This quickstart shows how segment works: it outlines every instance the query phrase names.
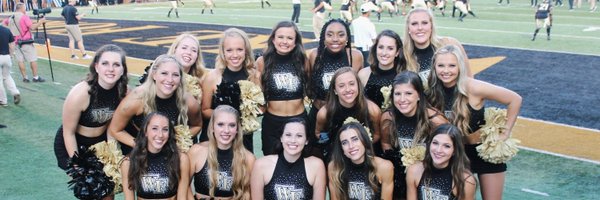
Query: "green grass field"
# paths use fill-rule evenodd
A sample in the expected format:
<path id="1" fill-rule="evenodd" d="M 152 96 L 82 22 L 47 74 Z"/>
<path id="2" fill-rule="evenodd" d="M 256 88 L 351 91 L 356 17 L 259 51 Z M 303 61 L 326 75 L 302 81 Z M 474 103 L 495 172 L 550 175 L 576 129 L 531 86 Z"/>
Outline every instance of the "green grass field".
<path id="1" fill-rule="evenodd" d="M 0 124 L 9 125 L 0 131 L 0 199 L 74 199 L 71 191 L 67 190 L 68 177 L 57 167 L 53 151 L 53 143 L 56 130 L 60 125 L 63 100 L 72 85 L 83 79 L 88 69 L 84 67 L 53 61 L 54 73 L 57 83 L 50 82 L 50 74 L 47 61 L 40 58 L 40 72 L 49 82 L 44 84 L 22 83 L 17 68 L 13 66 L 13 76 L 22 94 L 23 100 L 21 105 L 0 108 Z M 466 17 L 463 24 L 452 18 L 437 16 L 436 21 L 440 35 L 452 36 L 467 44 L 472 44 L 596 55 L 600 54 L 600 30 L 582 31 L 590 27 L 600 27 L 600 13 L 589 13 L 586 7 L 571 12 L 567 11 L 567 6 L 556 8 L 552 41 L 539 40 L 533 43 L 529 40 L 534 29 L 533 10 L 529 5 L 529 1 L 513 2 L 510 7 L 496 5 L 496 1 L 489 0 L 485 2 L 473 2 L 473 9 L 479 18 Z M 523 150 L 509 163 L 504 199 L 591 199 L 600 199 L 600 165 L 568 158 Z M 277 21 L 288 20 L 291 13 L 291 5 L 289 0 L 271 0 L 272 8 L 260 9 L 260 1 L 232 1 L 228 2 L 216 1 L 215 15 L 200 14 L 200 1 L 187 0 L 185 8 L 180 8 L 180 19 L 165 17 L 170 5 L 166 2 L 100 7 L 100 15 L 88 15 L 89 18 L 190 22 L 194 22 L 271 28 Z M 391 20 L 388 15 L 382 15 L 383 22 L 376 22 L 377 30 L 388 28 L 403 34 L 404 18 L 395 16 Z M 311 15 L 308 11 L 312 4 L 305 0 L 302 5 L 301 22 L 301 30 L 311 31 Z M 60 17 L 60 9 L 55 9 L 49 16 Z M 260 136 L 255 134 L 255 150 L 260 144 Z M 339 1 L 333 0 L 334 8 L 338 9 Z M 79 8 L 81 12 L 89 13 L 89 8 Z M 135 51 L 128 54 L 135 57 Z M 337 11 L 331 16 L 338 17 Z M 118 195 L 116 199 L 122 199 L 122 195 Z M 133 85 L 135 78 L 130 81 Z"/>

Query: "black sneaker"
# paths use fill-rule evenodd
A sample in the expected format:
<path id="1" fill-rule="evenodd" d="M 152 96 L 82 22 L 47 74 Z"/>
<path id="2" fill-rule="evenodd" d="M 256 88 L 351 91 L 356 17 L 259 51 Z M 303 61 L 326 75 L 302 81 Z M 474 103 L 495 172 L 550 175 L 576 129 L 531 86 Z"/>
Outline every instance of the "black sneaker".
<path id="1" fill-rule="evenodd" d="M 37 77 L 39 78 L 34 78 L 32 79 L 34 83 L 35 82 L 43 82 L 47 81 L 40 76 Z"/>
<path id="2" fill-rule="evenodd" d="M 14 94 L 14 104 L 17 105 L 20 103 L 21 99 L 20 94 L 16 94 L 15 96 Z"/>
<path id="3" fill-rule="evenodd" d="M 24 83 L 28 83 L 31 81 L 27 78 L 23 78 L 22 82 L 23 81 Z"/>

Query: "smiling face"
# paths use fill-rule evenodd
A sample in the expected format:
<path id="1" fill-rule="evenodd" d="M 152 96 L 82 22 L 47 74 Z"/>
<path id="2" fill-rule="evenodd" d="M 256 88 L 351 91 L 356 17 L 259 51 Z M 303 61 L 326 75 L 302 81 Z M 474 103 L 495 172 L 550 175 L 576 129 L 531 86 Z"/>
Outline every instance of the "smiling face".
<path id="1" fill-rule="evenodd" d="M 350 159 L 353 163 L 358 164 L 360 164 L 364 162 L 365 158 L 365 147 L 359 137 L 360 137 L 358 131 L 354 129 L 346 129 L 341 132 L 339 136 L 341 144 L 342 149 L 345 156 Z"/>
<path id="2" fill-rule="evenodd" d="M 411 84 L 407 83 L 400 84 L 394 85 L 393 92 L 393 98 L 394 106 L 405 116 L 410 117 L 414 116 L 416 112 L 419 99 L 419 94 Z"/>
<path id="3" fill-rule="evenodd" d="M 439 169 L 447 167 L 453 154 L 454 150 L 454 145 L 451 138 L 448 134 L 439 134 L 434 136 L 431 142 L 430 147 L 430 154 L 432 158 L 434 167 Z"/>
<path id="4" fill-rule="evenodd" d="M 305 127 L 302 123 L 293 122 L 291 123 L 287 123 L 284 128 L 283 133 L 280 140 L 284 149 L 284 153 L 293 156 L 301 154 L 303 149 L 306 144 L 307 146 L 307 142 Z"/>
<path id="5" fill-rule="evenodd" d="M 98 61 L 95 65 L 95 69 L 98 74 L 98 79 L 99 85 L 105 89 L 109 89 L 113 87 L 121 77 L 124 72 L 124 68 L 121 62 L 122 55 L 116 52 L 107 51 L 102 54 Z"/>
<path id="6" fill-rule="evenodd" d="M 459 66 L 458 61 L 455 55 L 451 53 L 446 53 L 442 54 L 439 54 L 436 56 L 434 65 L 437 78 L 442 82 L 444 86 L 448 88 L 456 85 L 459 75 Z"/>
<path id="7" fill-rule="evenodd" d="M 340 104 L 345 107 L 349 108 L 353 106 L 358 95 L 359 89 L 357 77 L 350 71 L 339 75 L 335 80 L 335 93 L 338 97 Z"/>
<path id="8" fill-rule="evenodd" d="M 395 58 L 399 55 L 399 47 L 396 46 L 396 40 L 393 38 L 386 36 L 382 36 L 377 43 L 376 55 L 379 62 L 379 67 L 384 69 L 388 69 L 392 67 L 393 67 Z"/>
<path id="9" fill-rule="evenodd" d="M 169 123 L 168 119 L 164 116 L 157 115 L 153 115 L 153 116 L 148 123 L 146 132 L 145 133 L 148 140 L 147 147 L 149 152 L 155 153 L 159 153 L 169 139 Z"/>
<path id="10" fill-rule="evenodd" d="M 188 37 L 185 37 L 180 41 L 175 50 L 174 55 L 180 63 L 184 69 L 184 72 L 188 73 L 191 67 L 191 66 L 197 62 L 199 51 L 198 43 L 193 39 Z"/>
<path id="11" fill-rule="evenodd" d="M 408 32 L 416 47 L 420 49 L 423 49 L 429 46 L 432 32 L 432 22 L 430 17 L 427 11 L 418 11 L 420 12 L 415 12 L 410 15 L 407 21 L 408 27 Z"/>
<path id="12" fill-rule="evenodd" d="M 236 116 L 232 113 L 225 112 L 221 112 L 215 113 L 213 121 L 214 132 L 213 132 L 218 148 L 224 150 L 229 149 L 233 145 L 233 141 L 235 138 L 237 133 L 238 127 Z"/>
<path id="13" fill-rule="evenodd" d="M 157 90 L 156 92 L 158 97 L 165 99 L 171 97 L 175 92 L 180 84 L 181 80 L 181 76 L 179 66 L 175 60 L 170 60 L 172 61 L 167 61 L 162 63 L 157 67 L 156 72 L 154 72 L 153 78 L 156 84 Z"/>
<path id="14" fill-rule="evenodd" d="M 246 58 L 245 57 L 245 43 L 243 39 L 244 38 L 231 36 L 225 39 L 223 43 L 224 58 L 228 67 L 233 71 L 239 71 Z"/>
<path id="15" fill-rule="evenodd" d="M 293 27 L 280 27 L 275 33 L 273 40 L 273 43 L 275 47 L 277 53 L 281 55 L 286 55 L 290 53 L 295 47 L 296 33 Z"/>
<path id="16" fill-rule="evenodd" d="M 342 24 L 338 23 L 331 23 L 327 28 L 325 34 L 325 46 L 330 52 L 335 53 L 342 52 L 340 51 L 344 50 L 348 41 L 348 33 L 347 33 L 345 28 Z"/>

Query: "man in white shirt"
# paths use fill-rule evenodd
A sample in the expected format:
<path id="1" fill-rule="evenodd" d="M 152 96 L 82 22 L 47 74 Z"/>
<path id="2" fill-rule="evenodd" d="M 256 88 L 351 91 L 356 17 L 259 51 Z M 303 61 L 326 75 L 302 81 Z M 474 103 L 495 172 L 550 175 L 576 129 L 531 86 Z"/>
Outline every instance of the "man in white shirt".
<path id="1" fill-rule="evenodd" d="M 352 27 L 354 34 L 354 45 L 363 53 L 364 62 L 363 66 L 366 67 L 368 66 L 368 57 L 371 46 L 372 46 L 377 35 L 375 25 L 370 21 L 369 17 L 372 10 L 365 4 L 363 4 L 360 9 L 362 14 L 357 19 L 353 20 Z"/>

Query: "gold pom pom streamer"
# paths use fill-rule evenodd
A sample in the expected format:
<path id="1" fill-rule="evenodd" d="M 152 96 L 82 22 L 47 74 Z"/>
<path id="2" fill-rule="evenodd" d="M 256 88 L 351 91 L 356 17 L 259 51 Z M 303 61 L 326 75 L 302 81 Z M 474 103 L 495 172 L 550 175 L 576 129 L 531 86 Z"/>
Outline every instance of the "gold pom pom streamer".
<path id="1" fill-rule="evenodd" d="M 390 107 L 391 106 L 391 102 L 390 95 L 392 91 L 392 87 L 391 85 L 389 86 L 385 86 L 380 89 L 381 94 L 382 93 L 384 100 L 381 106 L 381 110 L 383 111 Z"/>
<path id="2" fill-rule="evenodd" d="M 241 98 L 240 108 L 242 123 L 242 129 L 244 134 L 251 134 L 260 128 L 260 124 L 257 117 L 263 113 L 260 108 L 260 106 L 265 104 L 265 100 L 262 91 L 260 87 L 249 81 L 245 80 L 239 80 L 238 83 L 240 87 L 240 100 Z"/>
<path id="3" fill-rule="evenodd" d="M 371 132 L 369 128 L 363 124 L 358 120 L 357 119 L 352 117 L 349 117 L 345 119 L 343 123 L 344 124 L 352 123 L 353 122 L 363 125 L 363 128 L 366 130 L 367 134 L 372 141 L 373 139 L 373 137 Z"/>
<path id="4" fill-rule="evenodd" d="M 200 100 L 201 100 L 202 96 L 202 90 L 200 89 L 200 85 L 197 78 L 186 73 L 184 75 L 184 91 L 187 93 L 191 94 L 195 99 Z"/>
<path id="5" fill-rule="evenodd" d="M 103 170 L 105 174 L 111 178 L 115 185 L 113 192 L 115 194 L 122 192 L 121 178 L 120 167 L 121 161 L 124 157 L 121 151 L 120 146 L 116 140 L 111 140 L 107 142 L 105 141 L 95 144 L 89 148 L 94 149 L 96 157 L 100 160 L 100 162 L 104 164 Z"/>
<path id="6" fill-rule="evenodd" d="M 408 167 L 411 165 L 421 161 L 425 158 L 426 147 L 421 145 L 416 145 L 418 146 L 414 146 L 406 148 L 402 148 L 400 151 L 402 157 L 401 159 L 403 166 Z"/>
<path id="7" fill-rule="evenodd" d="M 176 132 L 175 137 L 176 135 L 176 140 L 179 151 L 183 152 L 187 152 L 193 144 L 192 138 L 192 134 L 190 133 L 189 126 L 185 125 L 178 125 L 174 127 Z"/>
<path id="8" fill-rule="evenodd" d="M 521 142 L 517 139 L 511 138 L 504 140 L 501 139 L 501 135 L 505 130 L 506 119 L 507 114 L 506 109 L 501 109 L 493 107 L 485 109 L 485 116 L 486 124 L 482 126 L 480 130 L 482 143 L 476 147 L 479 156 L 485 161 L 496 164 L 505 163 L 517 154 L 519 150 L 516 145 Z"/>

